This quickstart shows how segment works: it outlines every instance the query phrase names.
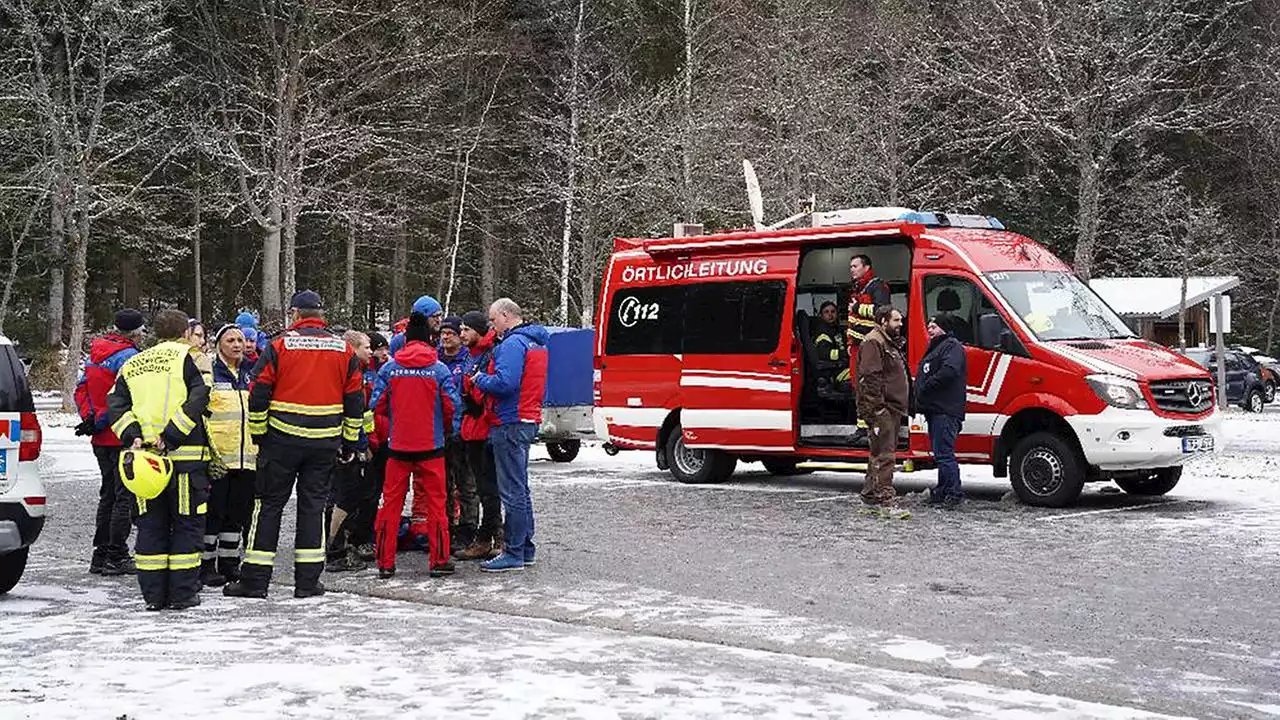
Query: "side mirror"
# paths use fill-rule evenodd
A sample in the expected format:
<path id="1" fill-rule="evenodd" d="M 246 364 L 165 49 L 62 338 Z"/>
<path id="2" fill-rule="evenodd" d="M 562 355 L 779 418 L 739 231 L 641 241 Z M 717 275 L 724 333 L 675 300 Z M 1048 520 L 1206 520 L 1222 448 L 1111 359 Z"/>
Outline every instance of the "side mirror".
<path id="1" fill-rule="evenodd" d="M 1004 347 L 1004 337 L 1007 332 L 1002 318 L 998 314 L 989 313 L 978 316 L 977 340 L 980 347 L 988 349 L 999 349 Z"/>

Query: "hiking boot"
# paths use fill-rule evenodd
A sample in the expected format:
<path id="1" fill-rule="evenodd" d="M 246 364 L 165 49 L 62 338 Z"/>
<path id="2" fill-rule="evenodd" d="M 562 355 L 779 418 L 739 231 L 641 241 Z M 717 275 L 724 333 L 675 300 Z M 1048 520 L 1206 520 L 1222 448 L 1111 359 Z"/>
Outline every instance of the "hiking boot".
<path id="1" fill-rule="evenodd" d="M 499 554 L 496 558 L 480 563 L 480 569 L 485 572 L 496 573 L 517 570 L 522 570 L 524 566 L 523 558 L 504 553 Z"/>
<path id="2" fill-rule="evenodd" d="M 295 587 L 294 593 L 294 597 L 298 599 L 302 599 L 321 596 L 325 594 L 326 590 L 322 583 L 317 582 L 314 587 L 308 588 Z"/>
<path id="3" fill-rule="evenodd" d="M 260 590 L 247 587 L 242 581 L 230 582 L 223 587 L 223 595 L 227 597 L 237 597 L 259 599 L 264 599 L 268 596 L 265 588 Z"/>
<path id="4" fill-rule="evenodd" d="M 456 559 L 463 561 L 485 560 L 490 559 L 493 548 L 493 544 L 491 540 L 485 539 L 477 539 L 469 546 L 460 550 L 455 556 Z"/>
<path id="5" fill-rule="evenodd" d="M 105 560 L 105 554 L 96 548 L 92 556 L 88 571 L 91 574 L 102 575 L 103 567 Z"/>
<path id="6" fill-rule="evenodd" d="M 376 552 L 372 543 L 364 543 L 356 546 L 356 553 L 358 558 L 363 561 L 368 562 L 375 560 L 376 556 Z"/>
<path id="7" fill-rule="evenodd" d="M 355 548 L 349 547 L 345 553 L 340 557 L 331 560 L 326 563 L 326 570 L 330 572 L 338 572 L 359 571 L 367 568 L 367 563 L 359 558 Z"/>
<path id="8" fill-rule="evenodd" d="M 239 564 L 238 560 L 229 559 L 225 560 L 220 559 L 217 565 L 219 574 L 223 576 L 227 582 L 234 582 L 239 581 L 240 577 Z"/>
<path id="9" fill-rule="evenodd" d="M 899 506 L 895 503 L 889 503 L 879 506 L 879 516 L 883 519 L 907 520 L 912 518 L 912 512 Z"/>
<path id="10" fill-rule="evenodd" d="M 396 568 L 393 566 L 389 568 L 378 568 L 378 575 L 379 579 L 388 579 L 393 578 L 396 572 Z"/>
<path id="11" fill-rule="evenodd" d="M 169 602 L 168 609 L 180 611 L 196 607 L 201 604 L 201 600 L 198 594 L 194 594 L 187 598 Z"/>
<path id="12" fill-rule="evenodd" d="M 228 580 L 220 573 L 217 570 L 215 561 L 210 560 L 202 563 L 200 571 L 200 581 L 202 586 L 209 587 L 218 587 L 224 585 Z"/>
<path id="13" fill-rule="evenodd" d="M 166 604 L 162 602 L 148 602 L 145 607 L 147 611 L 155 612 L 163 610 L 166 606 Z"/>
<path id="14" fill-rule="evenodd" d="M 447 562 L 431 567 L 429 573 L 430 577 L 436 578 L 450 576 L 454 574 L 456 570 L 454 564 L 451 562 Z"/>
<path id="15" fill-rule="evenodd" d="M 526 551 L 523 558 L 525 567 L 533 566 L 537 564 L 536 551 Z"/>
<path id="16" fill-rule="evenodd" d="M 101 574 L 105 576 L 112 576 L 131 575 L 136 573 L 136 566 L 132 557 L 126 556 L 122 558 L 105 560 L 101 568 Z"/>

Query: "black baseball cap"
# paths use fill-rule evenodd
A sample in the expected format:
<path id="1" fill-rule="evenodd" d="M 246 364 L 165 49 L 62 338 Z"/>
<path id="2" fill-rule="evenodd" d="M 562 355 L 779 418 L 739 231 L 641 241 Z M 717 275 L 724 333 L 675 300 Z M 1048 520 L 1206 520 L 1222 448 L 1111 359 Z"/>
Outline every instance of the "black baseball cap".
<path id="1" fill-rule="evenodd" d="M 318 293 L 312 290 L 303 290 L 296 293 L 291 300 L 290 306 L 292 309 L 305 310 L 318 310 L 323 309 L 323 305 L 321 297 Z"/>

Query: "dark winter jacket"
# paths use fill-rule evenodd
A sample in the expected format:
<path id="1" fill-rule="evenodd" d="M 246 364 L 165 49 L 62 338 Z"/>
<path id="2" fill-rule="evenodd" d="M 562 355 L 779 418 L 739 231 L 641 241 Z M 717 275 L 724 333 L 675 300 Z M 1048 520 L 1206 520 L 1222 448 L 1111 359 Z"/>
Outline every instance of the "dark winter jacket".
<path id="1" fill-rule="evenodd" d="M 520 423 L 541 423 L 542 405 L 545 393 L 548 358 L 547 344 L 549 335 L 544 327 L 527 323 L 508 330 L 498 341 L 487 371 L 476 376 L 475 382 L 480 391 L 496 399 L 495 410 L 499 425 L 512 425 Z"/>
<path id="2" fill-rule="evenodd" d="M 93 427 L 92 444 L 96 446 L 120 446 L 121 442 L 109 427 L 107 397 L 115 383 L 117 375 L 124 363 L 140 351 L 129 338 L 115 334 L 107 334 L 92 341 L 89 358 L 85 364 L 74 394 L 75 403 L 82 419 L 92 421 Z"/>
<path id="3" fill-rule="evenodd" d="M 420 341 L 411 341 L 380 369 L 372 397 L 375 413 L 387 418 L 387 447 L 393 457 L 417 458 L 438 455 L 444 447 L 448 436 L 458 430 L 460 399 L 450 371 L 440 362 L 433 347 Z"/>
<path id="4" fill-rule="evenodd" d="M 945 334 L 931 340 L 919 365 L 916 382 L 916 411 L 924 415 L 944 415 L 963 420 L 965 415 L 967 372 L 966 352 L 963 344 L 951 334 Z"/>
<path id="5" fill-rule="evenodd" d="M 491 329 L 474 347 L 469 348 L 461 370 L 461 379 L 462 399 L 464 408 L 461 424 L 461 436 L 464 441 L 483 441 L 488 439 L 491 428 L 499 424 L 494 410 L 495 404 L 494 399 L 483 394 L 474 382 L 474 376 L 490 366 L 496 335 Z"/>

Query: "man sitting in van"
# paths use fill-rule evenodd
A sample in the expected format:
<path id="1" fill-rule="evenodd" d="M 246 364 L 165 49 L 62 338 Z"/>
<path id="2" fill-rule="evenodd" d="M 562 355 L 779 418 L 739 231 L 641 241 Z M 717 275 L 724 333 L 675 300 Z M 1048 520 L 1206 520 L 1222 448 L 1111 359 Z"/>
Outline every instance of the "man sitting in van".
<path id="1" fill-rule="evenodd" d="M 833 301 L 824 301 L 819 310 L 819 321 L 815 326 L 811 340 L 815 350 L 819 380 L 827 380 L 836 386 L 849 383 L 850 373 L 846 347 L 841 338 L 843 333 L 838 320 L 838 308 Z"/>

